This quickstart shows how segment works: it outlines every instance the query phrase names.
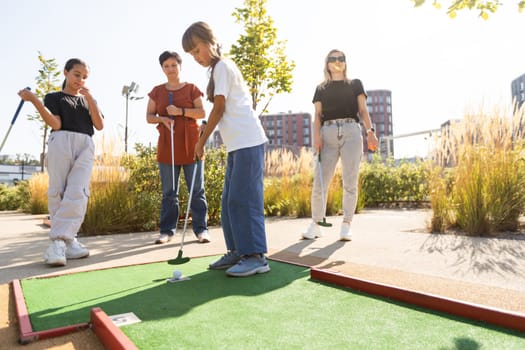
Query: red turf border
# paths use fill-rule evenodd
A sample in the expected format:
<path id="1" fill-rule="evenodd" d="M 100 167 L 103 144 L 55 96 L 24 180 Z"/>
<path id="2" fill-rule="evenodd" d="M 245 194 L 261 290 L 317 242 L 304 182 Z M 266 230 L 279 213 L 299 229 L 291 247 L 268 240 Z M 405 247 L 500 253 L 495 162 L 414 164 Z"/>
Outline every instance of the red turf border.
<path id="1" fill-rule="evenodd" d="M 21 285 L 20 280 L 13 280 L 12 285 L 19 328 L 19 344 L 26 345 L 35 341 L 59 336 L 86 329 L 91 327 L 105 348 L 109 350 L 139 350 L 124 333 L 115 325 L 104 311 L 100 308 L 92 308 L 90 315 L 90 323 L 85 323 L 39 331 L 33 331 Z"/>
<path id="2" fill-rule="evenodd" d="M 37 340 L 55 337 L 75 332 L 81 330 L 89 328 L 89 323 L 83 323 L 41 331 L 33 331 L 22 290 L 21 285 L 19 280 L 13 280 L 12 285 L 18 322 L 19 324 L 19 343 L 25 345 Z"/>
<path id="3" fill-rule="evenodd" d="M 411 304 L 477 321 L 481 321 L 511 329 L 525 332 L 525 314 L 517 313 L 452 299 L 396 287 L 384 284 L 369 281 L 353 277 L 330 271 L 319 269 L 312 267 L 310 271 L 311 278 L 317 280 L 330 283 L 360 291 L 373 295 L 384 297 Z"/>
<path id="4" fill-rule="evenodd" d="M 138 350 L 134 343 L 123 333 L 121 329 L 117 327 L 103 310 L 97 307 L 98 308 L 92 308 L 91 313 L 91 324 L 93 330 L 106 349 L 111 350 Z"/>

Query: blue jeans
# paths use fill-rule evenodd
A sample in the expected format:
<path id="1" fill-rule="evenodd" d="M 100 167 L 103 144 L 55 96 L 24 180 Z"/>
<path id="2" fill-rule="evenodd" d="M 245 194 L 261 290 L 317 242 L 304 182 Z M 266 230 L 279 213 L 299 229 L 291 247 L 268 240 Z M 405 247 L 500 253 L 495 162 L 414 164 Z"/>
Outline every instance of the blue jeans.
<path id="1" fill-rule="evenodd" d="M 196 169 L 196 174 L 190 207 L 192 218 L 192 225 L 195 236 L 207 229 L 207 204 L 204 189 L 204 163 L 200 160 L 195 168 L 195 163 L 184 165 L 174 165 L 174 177 L 172 176 L 172 164 L 158 163 L 159 167 L 162 187 L 162 195 L 160 219 L 160 233 L 173 235 L 172 229 L 176 228 L 179 216 L 180 209 L 179 204 L 179 180 L 181 169 L 183 169 L 189 193 L 194 169 Z"/>
<path id="2" fill-rule="evenodd" d="M 221 220 L 227 251 L 235 251 L 242 255 L 247 255 L 267 252 L 267 248 L 264 217 L 264 192 L 263 187 L 264 165 L 264 144 L 257 146 L 236 150 L 228 153 L 227 164 L 222 197 Z"/>

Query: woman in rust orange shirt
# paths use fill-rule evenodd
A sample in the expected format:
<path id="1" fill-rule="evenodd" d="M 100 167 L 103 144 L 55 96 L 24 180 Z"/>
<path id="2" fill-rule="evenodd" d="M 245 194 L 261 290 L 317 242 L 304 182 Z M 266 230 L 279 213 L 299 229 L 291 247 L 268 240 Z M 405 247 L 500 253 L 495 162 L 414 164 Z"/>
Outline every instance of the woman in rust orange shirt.
<path id="1" fill-rule="evenodd" d="M 190 206 L 192 215 L 192 228 L 200 243 L 210 242 L 207 225 L 207 204 L 204 189 L 203 160 L 198 160 L 195 167 L 194 150 L 199 137 L 199 127 L 196 120 L 206 117 L 202 101 L 202 93 L 194 84 L 180 81 L 180 73 L 182 60 L 176 52 L 166 51 L 159 56 L 159 62 L 168 81 L 160 85 L 154 87 L 148 95 L 149 99 L 147 110 L 147 123 L 156 124 L 159 132 L 157 155 L 162 186 L 162 196 L 160 222 L 160 234 L 155 243 L 159 244 L 166 243 L 171 240 L 179 218 L 179 178 L 181 170 L 183 171 L 189 191 L 194 169 L 196 172 Z M 169 133 L 173 130 L 173 136 Z"/>

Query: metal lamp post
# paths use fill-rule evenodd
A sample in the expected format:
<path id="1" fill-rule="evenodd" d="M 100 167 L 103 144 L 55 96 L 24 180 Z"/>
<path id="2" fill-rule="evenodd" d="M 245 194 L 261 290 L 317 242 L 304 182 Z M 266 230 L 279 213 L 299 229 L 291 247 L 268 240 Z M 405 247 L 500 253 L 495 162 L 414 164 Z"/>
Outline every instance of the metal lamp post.
<path id="1" fill-rule="evenodd" d="M 132 94 L 137 92 L 139 87 L 139 85 L 134 82 L 130 82 L 132 83 L 129 86 L 125 85 L 123 86 L 122 91 L 122 95 L 126 98 L 125 119 L 125 153 L 127 153 L 128 149 L 128 103 L 130 99 L 133 100 L 139 100 L 143 98 L 143 96 L 141 97 L 136 96 L 132 96 Z"/>

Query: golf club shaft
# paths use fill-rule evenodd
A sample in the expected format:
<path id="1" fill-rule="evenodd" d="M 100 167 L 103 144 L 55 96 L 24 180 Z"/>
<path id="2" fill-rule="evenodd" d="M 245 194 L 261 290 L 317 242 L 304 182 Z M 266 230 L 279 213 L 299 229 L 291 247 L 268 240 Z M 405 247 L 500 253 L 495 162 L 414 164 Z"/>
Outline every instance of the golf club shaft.
<path id="1" fill-rule="evenodd" d="M 170 129 L 171 149 L 171 155 L 172 175 L 172 190 L 175 191 L 175 180 L 174 161 L 174 139 L 173 130 L 174 126 L 172 122 L 170 125 Z M 173 105 L 173 94 L 170 90 L 169 95 L 169 105 Z"/>
<path id="2" fill-rule="evenodd" d="M 319 175 L 321 191 L 322 203 L 323 214 L 323 218 L 325 218 L 326 209 L 325 208 L 325 195 L 324 191 L 323 174 L 321 162 L 321 155 L 320 150 L 318 156 Z"/>
<path id="3" fill-rule="evenodd" d="M 189 214 L 192 198 L 194 186 L 196 175 L 198 163 L 197 160 L 194 164 L 192 178 L 189 192 L 188 196 L 188 200 L 185 218 L 182 236 L 181 243 L 181 251 L 182 249 L 184 244 L 184 240 L 186 231 Z"/>
<path id="4" fill-rule="evenodd" d="M 173 124 L 170 124 L 170 129 L 171 149 L 171 160 L 172 180 L 172 190 L 175 191 L 175 172 L 174 167 L 175 169 L 174 160 L 174 141 L 173 128 Z"/>
<path id="5" fill-rule="evenodd" d="M 24 100 L 21 100 L 12 119 L 11 123 L 2 142 L 0 146 L 0 152 L 1 152 L 7 139 L 10 132 L 19 114 L 24 103 Z"/>

